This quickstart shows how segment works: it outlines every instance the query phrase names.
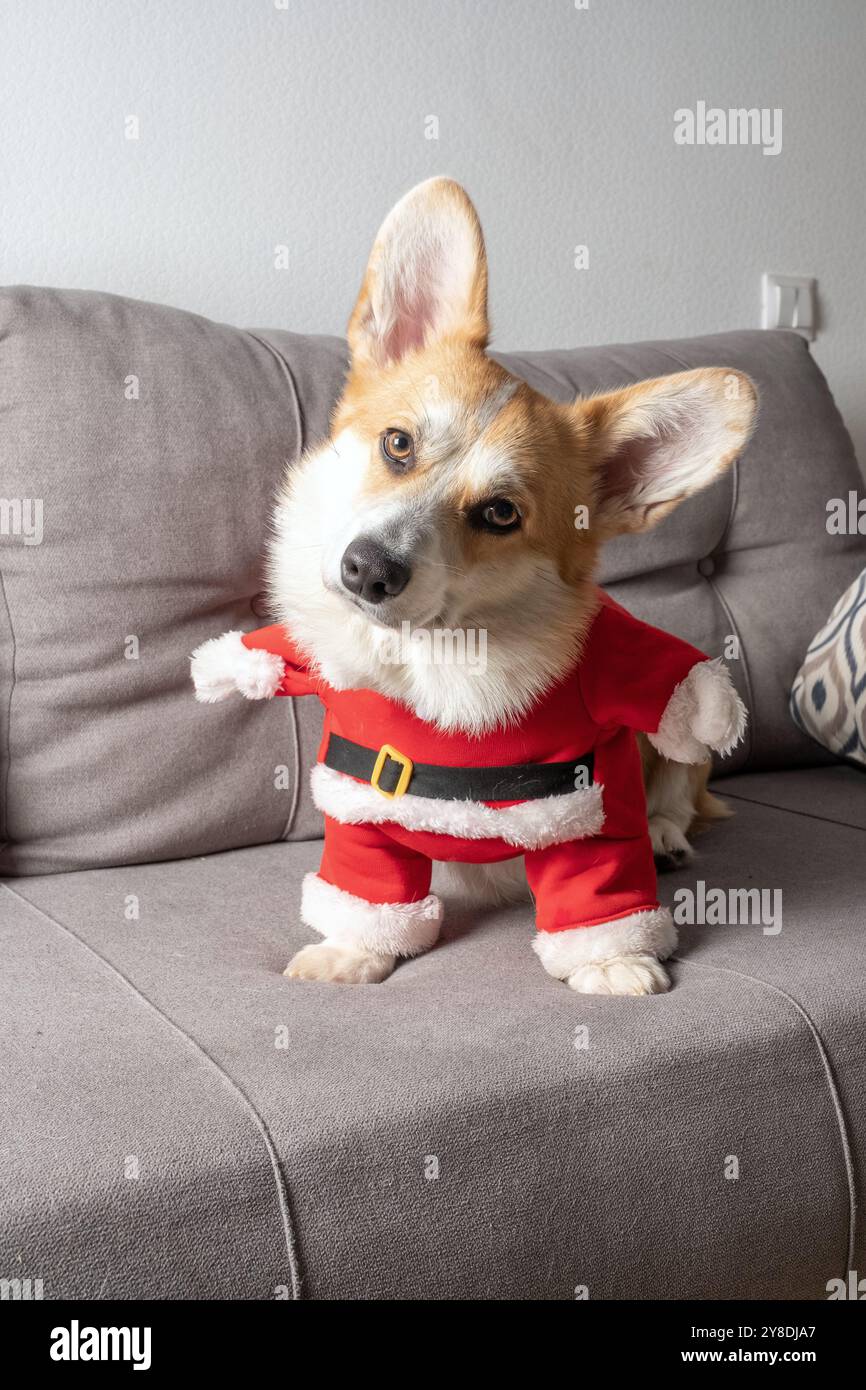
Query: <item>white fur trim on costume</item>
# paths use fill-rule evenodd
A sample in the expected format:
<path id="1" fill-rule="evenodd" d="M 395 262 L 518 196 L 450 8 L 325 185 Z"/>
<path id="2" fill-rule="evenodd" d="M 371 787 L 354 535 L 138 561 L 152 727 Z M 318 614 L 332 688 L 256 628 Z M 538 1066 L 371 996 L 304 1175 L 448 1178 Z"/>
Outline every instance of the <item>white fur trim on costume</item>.
<path id="1" fill-rule="evenodd" d="M 626 955 L 652 954 L 660 959 L 666 958 L 677 945 L 677 932 L 669 909 L 660 907 L 637 912 L 601 924 L 536 933 L 533 948 L 548 973 L 558 979 L 565 980 L 576 970 L 587 964 L 604 962 Z"/>
<path id="2" fill-rule="evenodd" d="M 317 874 L 310 873 L 304 877 L 301 905 L 301 918 L 305 923 L 330 941 L 377 953 L 409 957 L 420 954 L 432 947 L 438 937 L 443 917 L 443 906 L 440 899 L 432 894 L 415 903 L 373 903 L 349 893 L 325 881 Z"/>
<path id="3" fill-rule="evenodd" d="M 455 836 L 461 839 L 500 839 L 522 850 L 536 850 L 571 840 L 589 837 L 600 833 L 604 820 L 601 785 L 597 784 L 574 792 L 519 803 L 510 807 L 494 808 L 480 802 L 419 797 L 410 793 L 399 798 L 387 799 L 369 784 L 361 783 L 320 763 L 312 769 L 311 785 L 314 804 L 325 814 L 343 824 L 372 824 L 393 823 L 405 828 Z"/>
<path id="4" fill-rule="evenodd" d="M 285 668 L 282 658 L 265 650 L 247 648 L 242 641 L 243 634 L 239 631 L 230 631 L 216 638 L 210 639 L 196 649 L 191 657 L 191 672 L 197 700 L 206 703 L 218 702 L 236 691 L 249 699 L 270 698 L 275 694 L 284 676 Z"/>
<path id="5" fill-rule="evenodd" d="M 712 749 L 726 755 L 741 741 L 747 721 L 747 711 L 732 682 L 728 671 L 721 659 L 699 662 L 675 689 L 666 707 L 656 733 L 647 735 L 651 743 L 662 756 L 677 762 L 694 764 L 706 761 Z"/>

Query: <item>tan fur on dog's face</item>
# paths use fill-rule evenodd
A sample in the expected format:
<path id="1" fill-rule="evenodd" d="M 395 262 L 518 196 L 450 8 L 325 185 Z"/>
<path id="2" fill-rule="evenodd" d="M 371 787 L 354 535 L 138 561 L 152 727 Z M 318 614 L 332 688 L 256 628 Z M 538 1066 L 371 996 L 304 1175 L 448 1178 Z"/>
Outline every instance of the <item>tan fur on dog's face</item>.
<path id="1" fill-rule="evenodd" d="M 352 357 L 346 386 L 333 418 L 331 439 L 290 474 L 278 511 L 270 574 L 277 610 L 334 683 L 370 685 L 411 699 L 419 713 L 440 723 L 478 728 L 521 709 L 574 658 L 596 601 L 593 583 L 600 546 L 612 535 L 645 530 L 722 473 L 743 448 L 755 417 L 755 391 L 745 375 L 716 368 L 680 373 L 568 404 L 554 403 L 511 375 L 487 355 L 487 264 L 478 216 L 462 188 L 447 179 L 434 179 L 413 189 L 388 215 L 376 239 L 348 333 Z M 486 632 L 493 665 L 474 688 L 452 671 L 445 680 L 411 652 L 400 671 L 380 668 L 381 633 L 404 627 L 480 628 Z M 399 564 L 409 581 L 368 601 L 346 582 L 345 558 L 359 542 Z M 411 438 L 411 458 L 399 466 L 383 457 L 382 437 L 394 429 Z M 489 523 L 494 503 L 497 515 L 513 506 L 517 523 L 504 529 Z"/>
<path id="2" fill-rule="evenodd" d="M 366 466 L 355 495 L 361 525 L 368 508 L 396 507 L 401 531 L 414 533 L 411 543 L 418 564 L 419 540 L 433 528 L 443 559 L 469 591 L 510 583 L 510 575 L 529 569 L 555 571 L 563 583 L 576 588 L 593 569 L 598 536 L 575 529 L 575 506 L 593 501 L 592 471 L 580 448 L 579 431 L 570 414 L 513 377 L 474 344 L 452 339 L 418 351 L 370 375 L 353 372 L 334 419 L 334 436 L 349 436 L 366 453 Z M 380 438 L 390 428 L 403 430 L 414 440 L 415 462 L 404 474 L 395 474 L 382 457 Z M 513 502 L 522 519 L 518 529 L 500 534 L 472 524 L 479 508 L 497 498 Z M 569 459 L 567 471 L 556 465 Z"/>

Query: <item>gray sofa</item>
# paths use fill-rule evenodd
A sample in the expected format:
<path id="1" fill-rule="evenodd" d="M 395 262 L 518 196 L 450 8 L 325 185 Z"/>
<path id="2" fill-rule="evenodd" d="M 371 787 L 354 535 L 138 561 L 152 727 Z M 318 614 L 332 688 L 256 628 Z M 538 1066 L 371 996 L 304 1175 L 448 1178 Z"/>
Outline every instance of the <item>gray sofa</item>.
<path id="1" fill-rule="evenodd" d="M 306 784 L 318 726 L 312 702 L 197 706 L 189 688 L 187 654 L 208 636 L 268 619 L 259 566 L 269 502 L 285 460 L 322 435 L 345 365 L 339 340 L 231 329 L 179 311 L 98 294 L 24 288 L 0 293 L 0 452 L 6 524 L 0 537 L 0 1031 L 0 1278 L 41 1281 L 44 1298 L 605 1299 L 824 1298 L 827 1280 L 866 1266 L 863 1229 L 854 1218 L 866 1171 L 866 779 L 807 740 L 788 716 L 787 693 L 808 641 L 866 560 L 866 538 L 827 535 L 826 500 L 863 486 L 847 435 L 822 377 L 796 335 L 748 332 L 673 342 L 505 357 L 508 366 L 556 398 L 706 363 L 749 371 L 762 391 L 759 430 L 734 474 L 678 511 L 659 532 L 611 547 L 603 579 L 628 608 L 717 654 L 736 635 L 740 658 L 729 662 L 752 715 L 747 743 L 719 768 L 718 788 L 737 814 L 699 839 L 694 864 L 660 880 L 664 901 L 695 885 L 783 891 L 783 925 L 683 926 L 671 994 L 640 1000 L 577 996 L 548 978 L 531 953 L 528 910 L 477 911 L 453 902 L 443 943 L 375 987 L 289 984 L 279 972 L 309 934 L 296 918 L 300 876 L 317 863 L 319 824 Z"/>

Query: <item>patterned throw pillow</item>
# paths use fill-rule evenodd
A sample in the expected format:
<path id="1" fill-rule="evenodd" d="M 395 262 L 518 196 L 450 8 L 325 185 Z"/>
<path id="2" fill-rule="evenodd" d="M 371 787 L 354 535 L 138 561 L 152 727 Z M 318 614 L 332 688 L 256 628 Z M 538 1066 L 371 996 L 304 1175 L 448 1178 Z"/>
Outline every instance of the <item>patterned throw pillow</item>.
<path id="1" fill-rule="evenodd" d="M 866 569 L 845 592 L 834 608 L 827 622 L 813 640 L 793 684 L 790 699 L 790 709 L 795 722 L 807 733 L 835 754 L 866 764 Z"/>

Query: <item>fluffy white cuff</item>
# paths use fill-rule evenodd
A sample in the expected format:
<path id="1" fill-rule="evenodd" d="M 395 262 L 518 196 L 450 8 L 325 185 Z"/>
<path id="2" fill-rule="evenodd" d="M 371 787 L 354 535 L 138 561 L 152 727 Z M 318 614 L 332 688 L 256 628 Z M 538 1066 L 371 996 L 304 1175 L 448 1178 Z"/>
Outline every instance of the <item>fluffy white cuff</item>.
<path id="1" fill-rule="evenodd" d="M 197 700 L 204 703 L 214 703 L 224 699 L 236 691 L 249 699 L 270 698 L 275 694 L 283 678 L 285 669 L 283 660 L 277 655 L 263 650 L 247 648 L 243 643 L 241 631 L 230 631 L 216 638 L 210 639 L 196 649 L 191 657 L 191 672 Z"/>
<path id="2" fill-rule="evenodd" d="M 747 720 L 747 712 L 721 659 L 697 663 L 674 691 L 666 707 L 656 733 L 646 735 L 661 755 L 673 761 L 692 764 L 704 762 L 713 750 L 726 755 L 738 744 L 743 735 Z"/>
<path id="3" fill-rule="evenodd" d="M 548 973 L 558 979 L 565 980 L 576 970 L 585 965 L 602 963 L 623 955 L 651 954 L 662 960 L 673 951 L 677 943 L 677 933 L 669 909 L 660 907 L 634 913 L 605 923 L 550 932 L 538 931 L 533 942 L 533 948 Z"/>
<path id="4" fill-rule="evenodd" d="M 420 901 L 411 903 L 373 903 L 342 890 L 311 873 L 305 876 L 302 893 L 301 918 L 309 926 L 330 940 L 379 953 L 408 957 L 418 955 L 429 949 L 437 941 L 443 918 L 443 906 L 439 898 L 432 894 Z"/>
<path id="5" fill-rule="evenodd" d="M 574 792 L 519 803 L 510 807 L 494 808 L 480 802 L 419 797 L 411 793 L 399 798 L 387 799 L 368 784 L 360 783 L 320 763 L 311 770 L 311 786 L 314 803 L 323 813 L 344 824 L 395 823 L 407 829 L 452 835 L 464 839 L 500 838 L 517 848 L 531 850 L 598 834 L 604 822 L 601 784 L 595 784 Z"/>

